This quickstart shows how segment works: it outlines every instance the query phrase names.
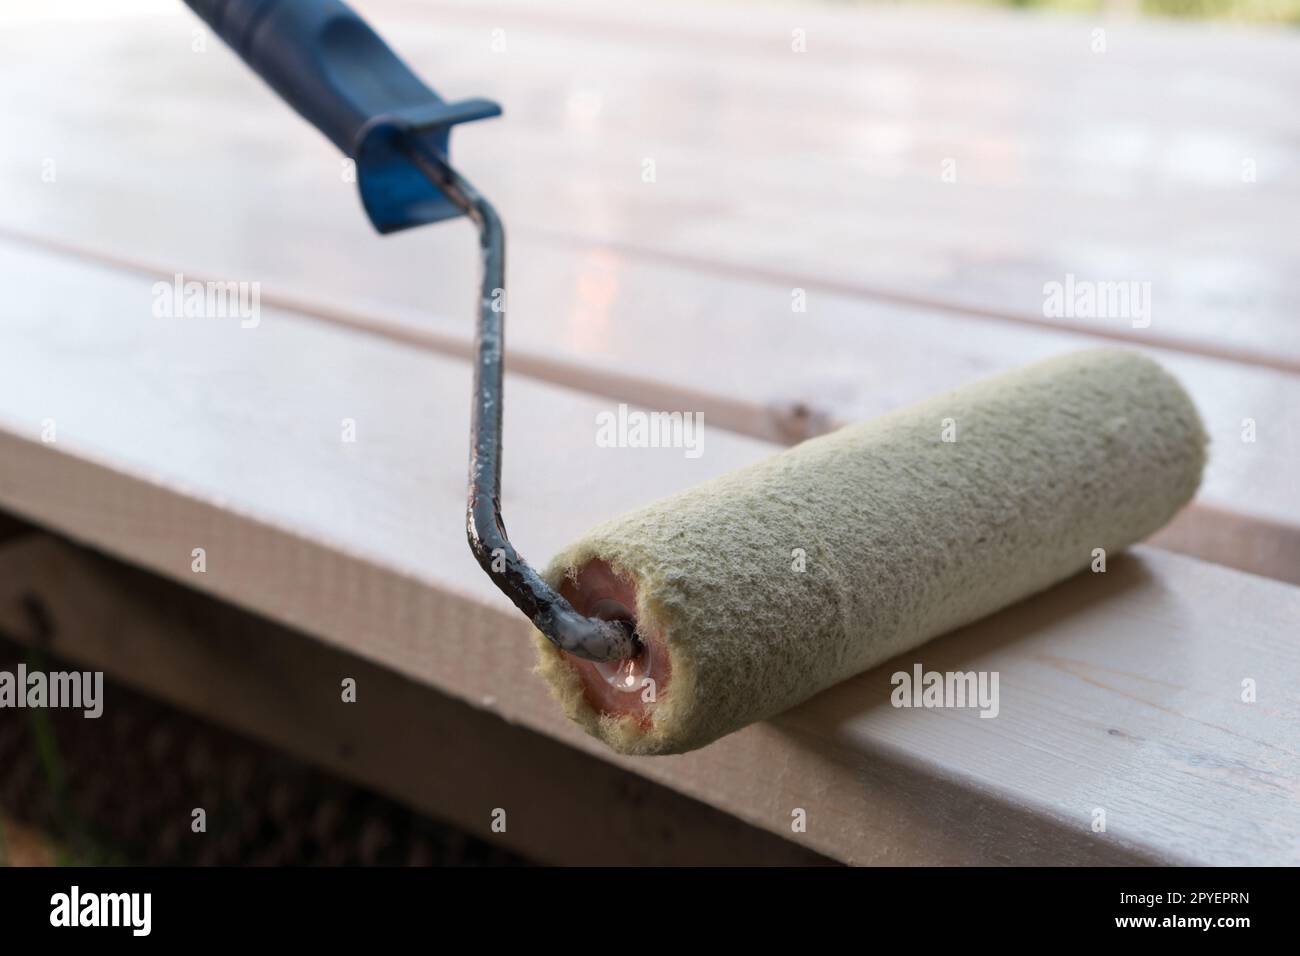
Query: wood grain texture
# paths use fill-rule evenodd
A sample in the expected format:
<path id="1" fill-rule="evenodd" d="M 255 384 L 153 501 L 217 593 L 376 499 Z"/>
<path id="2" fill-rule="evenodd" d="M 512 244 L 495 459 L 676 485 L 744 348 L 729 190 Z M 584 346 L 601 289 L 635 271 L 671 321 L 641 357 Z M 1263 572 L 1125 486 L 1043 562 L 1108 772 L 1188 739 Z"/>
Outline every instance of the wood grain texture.
<path id="1" fill-rule="evenodd" d="M 0 549 L 0 628 L 22 640 L 34 637 L 28 611 L 35 601 L 50 632 L 44 649 L 98 670 L 166 701 L 299 756 L 432 815 L 453 822 L 484 840 L 499 841 L 534 860 L 571 865 L 817 865 L 826 859 L 657 784 L 307 637 L 45 535 L 37 535 Z M 340 689 L 344 678 L 356 681 L 356 701 L 343 704 Z M 506 831 L 492 831 L 492 813 L 506 810 Z M 100 724 L 90 722 L 84 732 L 97 733 Z M 114 710 L 111 698 L 104 702 L 106 716 Z"/>
<path id="2" fill-rule="evenodd" d="M 470 372 L 463 363 L 266 308 L 255 330 L 223 320 L 159 320 L 150 315 L 150 283 L 138 276 L 71 263 L 43 252 L 0 250 L 0 273 L 21 276 L 0 319 L 6 363 L 0 390 L 0 506 L 147 569 L 263 615 L 476 707 L 605 759 L 829 857 L 855 863 L 1298 862 L 1300 763 L 1297 759 L 1300 589 L 1147 549 L 921 649 L 917 655 L 849 681 L 773 721 L 747 728 L 697 753 L 649 761 L 613 759 L 563 719 L 532 670 L 527 624 L 492 588 L 466 552 L 462 531 L 463 449 Z M 508 386 L 505 516 L 525 552 L 545 556 L 594 520 L 766 454 L 772 446 L 716 431 L 706 432 L 703 458 L 689 460 L 678 450 L 601 449 L 592 440 L 599 400 L 515 377 Z M 1002 715 L 986 721 L 972 711 L 909 711 L 889 706 L 889 674 L 916 661 L 931 669 L 999 671 Z M 1258 681 L 1259 703 L 1241 703 L 1241 680 Z M 356 419 L 358 442 L 340 442 L 341 418 Z M 808 832 L 791 834 L 791 813 L 807 810 Z M 40 440 L 45 419 L 57 421 L 57 441 Z M 193 548 L 206 551 L 206 572 L 192 571 Z M 1091 831 L 1097 808 L 1107 810 L 1107 832 Z"/>
<path id="3" fill-rule="evenodd" d="M 851 278 L 891 257 L 937 261 L 900 241 L 838 265 L 841 282 L 771 258 L 768 241 L 841 255 L 854 244 L 815 235 L 825 222 L 851 215 L 864 231 L 889 223 L 971 248 L 980 232 L 955 210 L 949 221 L 859 197 L 861 175 L 841 182 L 817 165 L 816 189 L 843 189 L 842 198 L 809 204 L 804 184 L 767 168 L 762 189 L 745 179 L 755 162 L 799 168 L 817 157 L 856 156 L 840 112 L 815 126 L 797 111 L 830 109 L 811 94 L 819 83 L 869 120 L 890 101 L 887 83 L 831 84 L 855 57 L 904 39 L 935 64 L 941 42 L 906 17 L 864 13 L 871 30 L 836 28 L 830 48 L 798 67 L 769 43 L 782 14 L 766 12 L 722 32 L 718 13 L 650 14 L 650 29 L 634 29 L 628 14 L 591 8 L 380 4 L 373 15 L 447 91 L 485 91 L 535 107 L 456 134 L 465 169 L 501 202 L 512 229 L 510 364 L 513 370 L 605 396 L 662 408 L 700 410 L 712 423 L 770 441 L 789 442 L 1051 354 L 1092 345 L 1115 330 L 1059 328 L 923 295 L 864 294 Z M 463 223 L 381 240 L 369 234 L 336 154 L 218 45 L 195 54 L 186 13 L 167 5 L 159 15 L 83 26 L 26 24 L 0 40 L 71 58 L 69 72 L 40 82 L 19 57 L 5 62 L 15 81 L 2 86 L 23 147 L 0 155 L 0 229 L 151 273 L 262 282 L 265 300 L 451 355 L 468 355 L 475 274 L 473 239 Z M 1170 159 L 1154 145 L 1123 161 L 1083 151 L 1037 97 L 1055 74 L 1027 85 L 1023 71 L 1050 61 L 1035 48 L 1017 58 L 1005 56 L 1018 29 L 1058 54 L 1077 38 L 1067 29 L 992 17 L 980 50 L 963 50 L 951 70 L 992 70 L 1001 90 L 1031 85 L 1035 108 L 1025 116 L 990 96 L 920 94 L 911 136 L 946 127 L 974 136 L 981 121 L 1036 144 L 995 197 L 1034 187 L 1095 213 L 1109 175 L 1129 202 L 1171 203 L 1172 240 L 1187 241 L 1187 215 L 1215 225 L 1217 256 L 1227 235 L 1261 247 L 1239 252 L 1269 276 L 1229 273 L 1188 253 L 1173 261 L 1180 277 L 1218 275 L 1214 289 L 1200 288 L 1206 338 L 1190 346 L 1156 321 L 1150 335 L 1130 336 L 1187 383 L 1207 420 L 1214 444 L 1201 505 L 1186 517 L 1174 547 L 1210 560 L 1297 583 L 1300 577 L 1300 421 L 1300 375 L 1224 359 L 1230 345 L 1267 337 L 1273 357 L 1286 356 L 1294 322 L 1262 303 L 1234 310 L 1223 298 L 1241 290 L 1289 289 L 1285 242 L 1265 229 L 1290 202 L 1283 181 L 1257 183 L 1269 209 L 1244 196 L 1228 218 L 1187 198 L 1221 188 L 1190 173 L 1147 168 Z M 1281 150 L 1290 123 L 1263 95 L 1235 113 L 1215 98 L 1208 114 L 1169 107 L 1169 85 L 1209 81 L 1183 63 L 1199 35 L 1185 30 L 1184 45 L 1127 24 L 1116 52 L 1127 65 L 1135 44 L 1158 63 L 1182 64 L 1139 94 L 1165 125 L 1166 148 L 1198 155 L 1189 127 L 1201 121 L 1258 133 Z M 663 178 L 631 211 L 621 211 L 609 190 L 647 185 L 601 166 L 637 139 L 694 152 L 692 172 Z M 1030 268 L 1048 280 L 1057 274 L 1026 260 L 1054 247 L 1037 232 L 1024 232 L 1022 252 L 984 255 L 960 287 Z M 653 79 L 671 48 L 678 90 L 722 83 L 721 100 L 681 97 L 689 109 L 655 110 Z M 795 92 L 754 107 L 731 86 L 733 69 L 762 89 L 782 78 Z M 1196 68 L 1212 78 L 1242 60 L 1250 44 L 1227 40 Z M 1131 214 L 1103 234 L 1115 257 L 1141 258 Z M 1260 40 L 1260 70 L 1289 77 L 1285 42 Z M 519 41 L 509 55 L 484 54 L 481 34 L 498 21 Z M 895 50 L 885 60 L 905 89 L 932 83 Z M 761 198 L 765 217 L 786 216 L 779 230 L 732 220 Z M 715 28 L 727 71 L 708 74 L 703 43 Z M 1094 116 L 1113 106 L 1121 85 L 1114 76 L 1103 84 L 1112 99 L 1070 103 Z M 699 255 L 702 208 L 711 229 L 736 233 Z M 642 241 L 668 215 L 675 217 L 674 243 Z M 826 31 L 857 15 L 802 11 Z M 552 208 L 573 180 L 587 184 L 565 211 Z M 755 148 L 765 131 L 776 145 L 737 164 L 737 150 Z M 1067 210 L 1033 220 L 1047 226 L 1073 222 Z M 58 159 L 55 182 L 40 181 L 46 156 Z M 807 292 L 807 312 L 791 312 L 795 286 Z M 717 207 L 682 196 L 708 187 Z M 563 152 L 536 159 L 541 142 Z M 1162 311 L 1187 304 L 1157 296 Z M 977 229 L 1000 220 L 984 209 Z M 1153 184 L 1171 175 L 1170 196 Z M 934 110 L 947 126 L 923 123 Z M 1230 227 L 1252 216 L 1258 228 Z M 1242 441 L 1248 419 L 1257 438 Z"/>

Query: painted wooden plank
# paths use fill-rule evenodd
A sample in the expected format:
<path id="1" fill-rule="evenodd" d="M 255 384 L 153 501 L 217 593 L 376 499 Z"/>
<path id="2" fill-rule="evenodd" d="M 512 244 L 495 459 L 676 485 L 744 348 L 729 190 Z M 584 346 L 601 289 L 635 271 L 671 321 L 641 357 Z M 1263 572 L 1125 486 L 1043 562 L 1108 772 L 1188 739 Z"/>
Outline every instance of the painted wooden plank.
<path id="1" fill-rule="evenodd" d="M 147 280 L 28 250 L 0 250 L 0 274 L 21 275 L 0 318 L 4 366 L 0 381 L 0 507 L 296 629 L 479 707 L 611 761 L 811 849 L 848 862 L 1298 862 L 1300 763 L 1295 750 L 1300 653 L 1294 641 L 1300 589 L 1149 549 L 1112 562 L 1106 575 L 1085 576 L 834 689 L 774 721 L 753 726 L 693 755 L 642 761 L 611 757 L 565 721 L 532 674 L 526 624 L 492 589 L 467 555 L 460 531 L 464 435 L 469 375 L 463 363 L 266 308 L 256 329 L 218 320 L 155 318 Z M 541 557 L 589 522 L 769 452 L 771 445 L 711 430 L 698 460 L 674 450 L 601 450 L 591 439 L 598 400 L 515 378 L 507 397 L 506 517 L 525 551 Z M 999 718 L 985 721 L 972 711 L 922 711 L 889 707 L 890 672 L 917 663 L 929 669 L 998 671 L 1002 688 Z M 357 443 L 340 442 L 340 420 L 357 421 Z M 1258 703 L 1242 703 L 1242 680 L 1258 684 Z M 807 811 L 808 832 L 791 833 L 792 812 Z M 193 571 L 195 547 L 205 548 L 206 570 Z M 1106 810 L 1106 832 L 1092 830 L 1097 809 Z"/>
<path id="2" fill-rule="evenodd" d="M 45 622 L 44 650 L 92 668 L 175 705 L 318 764 L 334 772 L 539 861 L 572 865 L 815 865 L 825 859 L 645 779 L 310 638 L 43 534 L 0 548 L 0 630 L 21 640 L 35 641 L 29 609 L 35 601 Z M 341 702 L 342 680 L 354 680 L 355 702 Z M 493 812 L 506 811 L 505 832 L 492 830 Z M 103 701 L 105 715 L 113 715 L 112 696 Z M 102 725 L 88 722 L 85 733 L 96 733 Z"/>
<path id="3" fill-rule="evenodd" d="M 260 282 L 269 300 L 456 355 L 468 354 L 472 320 L 458 304 L 471 301 L 475 279 L 474 243 L 464 223 L 381 240 L 368 233 L 336 155 L 235 63 L 220 64 L 224 51 L 192 52 L 183 15 L 131 19 L 129 28 L 76 31 L 61 23 L 53 38 L 72 47 L 81 68 L 103 73 L 84 95 L 43 110 L 15 101 L 12 113 L 26 128 L 22 150 L 7 155 L 0 218 L 14 233 L 152 271 Z M 709 421 L 764 439 L 788 442 L 843 422 L 870 417 L 943 389 L 1047 355 L 1096 343 L 1093 336 L 881 300 L 830 284 L 801 286 L 806 312 L 793 312 L 795 275 L 666 261 L 618 246 L 538 238 L 527 226 L 511 252 L 511 365 L 515 370 L 623 400 L 703 411 Z M 1152 353 L 1187 382 L 1206 416 L 1215 443 L 1202 504 L 1160 543 L 1212 560 L 1291 581 L 1300 580 L 1300 424 L 1288 410 L 1300 407 L 1300 377 L 1217 358 L 1160 349 Z M 529 31 L 552 30 L 579 45 L 610 34 L 632 44 L 635 31 L 588 10 L 579 24 L 545 27 L 558 14 L 511 8 Z M 399 35 L 421 37 L 404 5 L 378 4 Z M 476 15 L 462 10 L 451 15 L 452 45 L 470 46 L 460 31 L 478 30 Z M 187 80 L 140 96 L 151 84 L 144 62 Z M 509 201 L 506 213 L 527 212 L 549 185 Z M 588 134 L 556 121 L 557 134 L 585 144 Z M 679 23 L 643 42 L 656 43 L 694 28 Z M 44 155 L 56 158 L 53 182 L 41 182 Z M 483 57 L 464 52 L 452 61 L 469 71 Z M 487 125 L 457 134 L 471 150 Z M 527 163 L 531 175 L 550 176 L 556 163 Z M 56 96 L 76 76 L 36 86 Z M 205 105 L 199 116 L 187 104 L 189 95 Z M 157 60 L 136 55 L 156 45 Z M 485 162 L 501 161 L 495 145 Z"/>
<path id="4" fill-rule="evenodd" d="M 458 161 L 503 207 L 516 234 L 581 240 L 818 290 L 859 295 L 1245 360 L 1293 372 L 1300 368 L 1296 254 L 1287 229 L 1300 203 L 1300 191 L 1286 174 L 1298 125 L 1285 92 L 1300 82 L 1300 39 L 1283 33 L 1109 23 L 1106 53 L 1091 52 L 1094 21 L 778 5 L 760 12 L 676 6 L 650 12 L 587 4 L 414 4 L 384 0 L 366 9 L 415 64 L 450 94 L 491 94 L 505 102 L 510 118 L 457 133 Z M 177 177 L 173 170 L 195 160 L 196 125 L 246 158 L 226 174 L 268 204 L 290 180 L 347 193 L 337 157 L 215 42 L 201 55 L 191 51 L 193 21 L 171 6 L 161 16 L 86 27 L 24 25 L 5 40 L 31 55 L 4 57 L 14 144 L 6 174 L 37 181 L 45 158 L 57 160 L 65 185 L 7 198 L 8 221 L 38 222 L 71 237 L 90 219 L 77 176 L 118 183 L 120 201 L 138 197 L 130 170 L 173 180 L 177 189 L 200 193 L 221 173 Z M 1151 325 L 1137 329 L 1131 316 L 1045 316 L 1045 283 L 1082 280 L 1150 282 Z M 142 216 L 198 223 L 227 235 L 244 231 L 209 204 L 197 220 L 170 204 Z M 790 51 L 790 30 L 809 30 L 809 53 Z M 146 143 L 121 134 L 146 119 L 154 124 Z M 492 53 L 493 30 L 504 31 L 506 51 Z M 645 159 L 655 160 L 655 182 L 642 181 Z M 956 181 L 944 181 L 946 161 L 956 162 Z"/>
<path id="5" fill-rule="evenodd" d="M 1096 344 L 1074 334 L 989 324 L 972 337 L 967 318 L 838 296 L 810 295 L 803 313 L 791 313 L 788 289 L 763 282 L 723 278 L 677 267 L 626 259 L 595 247 L 580 257 L 535 244 L 514 256 L 511 277 L 512 312 L 508 366 L 517 372 L 624 401 L 670 409 L 700 411 L 711 424 L 766 440 L 788 444 L 844 423 L 871 418 L 939 392 L 1050 355 Z M 1255 573 L 1300 584 L 1300 423 L 1290 410 L 1300 407 L 1300 376 L 1161 349 L 1144 349 L 1186 382 L 1204 416 L 1212 443 L 1205 481 L 1196 506 L 1156 542 L 1165 547 Z M 442 289 L 438 299 L 470 302 L 473 272 L 456 276 L 435 266 L 384 266 L 381 251 L 359 234 L 357 264 L 339 264 L 322 283 L 347 294 L 326 298 L 312 274 L 274 251 L 290 245 L 265 246 L 273 279 L 260 286 L 262 299 L 330 322 L 456 357 L 470 355 L 473 317 L 380 300 L 364 292 L 367 271 L 392 278 L 384 294 L 416 303 L 425 284 Z M 212 259 L 230 258 L 222 249 L 238 249 L 246 270 L 213 271 L 185 266 L 175 257 L 164 264 L 63 243 L 40 243 L 60 253 L 128 267 L 150 282 L 170 280 L 175 269 L 191 280 L 265 274 L 240 243 L 212 250 Z M 276 232 L 273 212 L 249 209 L 249 220 L 264 224 L 263 236 Z M 474 246 L 466 228 L 451 227 L 465 252 Z M 452 295 L 430 276 L 465 288 Z"/>
<path id="6" fill-rule="evenodd" d="M 465 63 L 467 82 L 495 82 L 502 100 L 527 104 L 508 161 L 562 174 L 537 200 L 516 167 L 500 172 L 501 193 L 521 204 L 519 220 L 546 231 L 577 232 L 675 258 L 724 263 L 834 290 L 863 292 L 1242 358 L 1293 370 L 1300 368 L 1294 259 L 1281 210 L 1300 206 L 1300 192 L 1287 175 L 1298 123 L 1283 91 L 1300 84 L 1300 39 L 1285 33 L 1108 22 L 1105 53 L 1093 53 L 1097 21 L 805 4 L 764 7 L 664 5 L 653 12 L 594 4 L 441 4 L 436 7 L 394 3 L 393 33 L 418 38 L 411 55 L 434 72 Z M 1150 281 L 1155 309 L 1150 329 L 1115 319 L 1043 315 L 1043 284 L 1072 273 L 1082 278 Z M 482 49 L 494 29 L 518 42 L 486 64 Z M 471 143 L 468 164 L 482 153 L 502 158 L 489 133 Z M 808 53 L 790 50 L 795 29 L 806 33 Z M 655 158 L 656 181 L 644 183 L 641 163 Z M 445 37 L 451 25 L 464 25 L 466 37 Z"/>

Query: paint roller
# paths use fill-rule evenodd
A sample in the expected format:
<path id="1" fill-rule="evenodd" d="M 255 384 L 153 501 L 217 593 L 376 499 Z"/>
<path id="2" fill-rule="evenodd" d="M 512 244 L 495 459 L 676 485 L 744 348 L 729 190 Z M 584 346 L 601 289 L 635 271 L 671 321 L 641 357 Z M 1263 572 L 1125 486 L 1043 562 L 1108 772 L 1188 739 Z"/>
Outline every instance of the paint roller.
<path id="1" fill-rule="evenodd" d="M 500 508 L 504 258 L 504 232 L 493 208 L 447 161 L 451 125 L 500 113 L 485 99 L 447 105 L 422 83 L 350 9 L 335 0 L 186 0 L 284 98 L 356 161 L 363 206 L 381 234 L 465 214 L 479 229 L 483 269 L 475 349 L 467 531 L 472 552 L 489 577 L 535 625 L 540 671 L 571 718 L 616 750 L 636 755 L 686 752 L 790 708 L 837 682 L 1066 579 L 1097 559 L 1139 541 L 1166 523 L 1194 495 L 1204 466 L 1206 436 L 1195 407 L 1179 383 L 1148 358 L 1120 350 L 1095 350 L 1059 357 L 964 387 L 870 422 L 849 426 L 596 527 L 537 574 L 507 538 Z"/>
<path id="2" fill-rule="evenodd" d="M 621 753 L 662 754 L 687 751 L 794 706 L 819 691 L 1063 580 L 1160 528 L 1192 497 L 1200 481 L 1207 441 L 1198 414 L 1183 388 L 1155 362 L 1132 352 L 1096 349 L 1055 358 L 963 387 L 864 424 L 849 426 L 600 525 L 555 558 L 545 576 L 579 611 L 626 621 L 644 645 L 638 655 L 611 664 L 579 660 L 538 639 L 540 670 L 572 718 Z"/>

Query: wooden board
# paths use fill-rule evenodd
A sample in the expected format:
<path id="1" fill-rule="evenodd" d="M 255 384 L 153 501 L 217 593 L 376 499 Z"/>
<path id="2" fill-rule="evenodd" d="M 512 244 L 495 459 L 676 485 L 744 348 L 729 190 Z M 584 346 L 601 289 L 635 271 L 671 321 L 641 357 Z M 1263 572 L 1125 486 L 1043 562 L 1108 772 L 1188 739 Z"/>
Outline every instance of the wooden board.
<path id="1" fill-rule="evenodd" d="M 655 8 L 597 3 L 418 3 L 377 0 L 365 12 L 439 89 L 451 96 L 491 95 L 504 102 L 509 118 L 456 133 L 458 161 L 501 206 L 518 234 L 590 241 L 700 267 L 774 279 L 781 285 L 875 297 L 1035 326 L 1052 326 L 1300 371 L 1296 250 L 1288 228 L 1300 206 L 1300 189 L 1286 173 L 1299 123 L 1287 94 L 1300 80 L 1300 39 L 1288 33 L 964 12 L 771 5 L 757 10 L 670 3 Z M 285 186 L 310 181 L 317 194 L 347 193 L 338 158 L 214 40 L 202 54 L 192 51 L 193 17 L 161 0 L 158 17 L 11 31 L 3 62 L 15 150 L 7 162 L 37 180 L 45 158 L 58 159 L 64 189 L 102 194 L 102 180 L 116 181 L 119 202 L 166 186 L 138 181 L 142 169 L 200 197 L 222 174 L 177 178 L 167 170 L 202 160 L 194 141 L 219 136 L 252 163 L 224 174 L 270 204 Z M 1070 319 L 1044 316 L 1043 285 L 1071 274 L 1092 281 L 1151 282 L 1152 325 L 1137 329 L 1125 318 Z M 95 219 L 69 202 L 54 216 L 45 206 L 57 190 L 23 190 L 7 215 L 78 228 Z M 139 214 L 190 222 L 232 237 L 246 228 L 210 204 L 197 219 L 168 203 Z M 147 119 L 157 125 L 147 144 L 114 133 Z M 806 30 L 808 53 L 790 50 L 795 29 Z M 1106 52 L 1092 52 L 1097 28 L 1106 30 Z M 644 160 L 655 160 L 655 182 L 642 181 Z M 300 255 L 344 254 L 302 245 Z M 947 160 L 955 162 L 955 182 L 942 178 Z"/>
<path id="2" fill-rule="evenodd" d="M 220 320 L 159 320 L 149 312 L 150 283 L 137 275 L 80 265 L 44 252 L 0 249 L 0 274 L 22 275 L 0 320 L 6 363 L 0 393 L 0 506 L 131 562 L 249 609 L 482 709 L 610 761 L 814 851 L 854 863 L 1300 862 L 1300 761 L 1297 757 L 1300 589 L 1144 548 L 1101 575 L 1087 575 L 826 692 L 804 706 L 689 755 L 651 760 L 614 759 L 564 720 L 531 670 L 526 624 L 475 567 L 462 542 L 463 462 L 447 450 L 463 444 L 469 372 L 461 362 L 267 308 L 255 330 Z M 770 452 L 772 445 L 711 430 L 699 460 L 672 449 L 611 453 L 590 440 L 602 400 L 515 378 L 508 393 L 505 515 L 524 552 L 543 556 L 592 521 Z M 1000 718 L 982 721 L 973 711 L 912 711 L 889 707 L 889 674 L 919 661 L 932 670 L 997 670 L 1003 687 Z M 340 442 L 341 418 L 356 418 L 358 442 Z M 1241 681 L 1257 681 L 1258 703 L 1241 702 Z M 796 809 L 808 812 L 807 833 L 790 832 Z M 192 571 L 193 548 L 205 548 L 206 572 Z M 57 422 L 57 441 L 41 442 L 43 421 Z M 1097 809 L 1106 810 L 1106 832 L 1092 831 Z"/>
<path id="3" fill-rule="evenodd" d="M 538 188 L 519 191 L 513 174 L 536 140 L 592 145 L 592 137 L 644 135 L 702 150 L 698 163 L 722 164 L 723 133 L 691 138 L 682 119 L 639 127 L 611 109 L 600 112 L 593 131 L 531 113 L 461 131 L 466 169 L 482 172 L 524 238 L 512 245 L 510 363 L 515 371 L 622 400 L 703 412 L 709 422 L 768 440 L 787 442 L 1043 356 L 1114 340 L 1105 328 L 1088 335 L 978 308 L 872 293 L 767 262 L 760 231 L 748 229 L 754 260 L 666 254 L 638 240 L 659 209 L 680 212 L 682 182 L 663 183 L 644 216 L 613 214 L 603 186 L 612 176 L 583 166 L 580 158 L 524 162 Z M 8 87 L 23 149 L 7 154 L 0 221 L 10 234 L 153 274 L 261 282 L 264 300 L 455 356 L 468 354 L 475 266 L 473 238 L 464 223 L 381 240 L 368 233 L 335 153 L 218 46 L 194 53 L 185 12 L 132 19 L 126 26 L 14 30 L 9 42 L 71 50 L 86 93 L 70 102 L 59 84 L 13 82 Z M 1201 502 L 1160 544 L 1253 572 L 1300 582 L 1300 425 L 1289 410 L 1300 407 L 1300 376 L 1224 358 L 1224 342 L 1247 342 L 1253 333 L 1216 312 L 1214 342 L 1155 335 L 1132 339 L 1179 347 L 1151 351 L 1187 383 L 1207 419 L 1214 445 Z M 590 51 L 592 83 L 613 85 L 642 110 L 655 57 L 675 38 L 695 39 L 714 19 L 671 21 L 646 34 L 615 14 L 564 15 L 520 7 L 429 9 L 380 2 L 374 14 L 398 36 L 412 38 L 412 56 L 469 93 L 485 66 L 475 38 L 486 21 L 503 16 L 523 48 L 493 63 L 490 91 L 507 99 L 522 83 L 561 98 L 574 82 L 545 50 Z M 555 232 L 575 217 L 541 209 L 566 187 L 555 177 L 561 167 L 591 186 L 578 205 L 585 215 L 607 211 L 608 230 Z M 725 47 L 728 66 L 748 77 L 773 58 L 750 21 Z M 831 204 L 868 224 L 887 219 L 942 237 L 969 233 L 936 226 L 910 209 L 872 212 L 847 200 Z M 741 114 L 722 128 L 742 140 L 768 121 L 734 94 L 728 100 Z M 881 41 L 839 29 L 828 69 Z M 1211 118 L 1280 134 L 1270 124 L 1267 100 L 1235 119 L 1220 104 Z M 886 16 L 869 22 L 929 49 L 909 20 Z M 1292 321 L 1272 328 L 1265 309 L 1248 325 L 1265 329 L 1283 356 Z M 1022 268 L 1010 255 L 981 262 L 981 275 Z M 738 207 L 721 184 L 705 179 L 721 196 L 710 222 Z M 1138 30 L 1153 56 L 1178 59 L 1179 51 Z M 618 52 L 643 44 L 641 58 L 592 53 L 595 36 Z M 1060 50 L 1070 33 L 1022 26 Z M 1017 134 L 1050 145 L 1056 141 L 1025 118 Z M 683 57 L 681 84 L 704 83 L 694 59 Z M 1264 42 L 1262 64 L 1285 75 L 1288 68 Z M 827 221 L 820 206 L 816 216 L 789 214 L 802 230 Z M 1074 197 L 1079 184 L 1054 179 L 1038 185 Z M 45 155 L 58 158 L 55 182 L 39 182 Z M 791 289 L 807 291 L 807 312 L 791 311 Z M 802 101 L 779 98 L 770 108 L 779 117 Z M 779 177 L 763 194 L 787 192 L 803 194 Z M 421 16 L 447 25 L 438 31 L 412 29 Z M 1229 43 L 1220 55 L 1226 64 L 1243 55 Z M 792 165 L 804 140 L 787 136 Z M 688 251 L 697 232 L 683 228 L 677 234 Z M 1245 421 L 1254 421 L 1256 441 L 1242 441 Z M 948 110 L 943 97 L 926 96 L 930 109 Z M 778 237 L 814 238 L 786 225 Z M 1133 237 L 1111 237 L 1116 249 L 1129 250 Z M 815 148 L 835 155 L 836 142 L 816 140 Z M 860 90 L 849 105 L 870 112 Z M 33 88 L 51 97 L 48 107 L 32 99 Z M 1195 260 L 1183 258 L 1184 271 L 1203 272 Z M 985 67 L 986 53 L 962 53 Z M 184 78 L 161 86 L 154 75 Z M 1254 205 L 1233 215 L 1258 216 Z"/>

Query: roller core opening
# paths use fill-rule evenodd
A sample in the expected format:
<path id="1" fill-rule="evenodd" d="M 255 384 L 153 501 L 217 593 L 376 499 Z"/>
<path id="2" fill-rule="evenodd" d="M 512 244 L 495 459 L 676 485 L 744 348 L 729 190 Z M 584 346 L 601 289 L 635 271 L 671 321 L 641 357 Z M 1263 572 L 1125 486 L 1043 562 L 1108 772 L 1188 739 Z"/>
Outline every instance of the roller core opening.
<path id="1" fill-rule="evenodd" d="M 618 661 L 602 662 L 593 662 L 596 669 L 611 687 L 626 693 L 637 693 L 641 690 L 645 680 L 650 674 L 653 658 L 653 651 L 648 643 L 637 633 L 635 614 L 620 602 L 609 598 L 602 598 L 593 604 L 590 615 L 600 619 L 618 623 L 638 638 L 638 650 L 635 655 Z"/>
<path id="2" fill-rule="evenodd" d="M 630 576 L 619 575 L 604 561 L 593 559 L 579 569 L 575 578 L 565 579 L 559 591 L 581 614 L 621 623 L 635 632 L 640 642 L 640 649 L 635 656 L 612 662 L 593 662 L 565 655 L 580 677 L 587 703 L 602 714 L 634 716 L 648 724 L 655 705 L 662 700 L 666 691 L 670 670 L 667 648 L 661 636 L 639 621 L 637 613 L 637 585 Z"/>

